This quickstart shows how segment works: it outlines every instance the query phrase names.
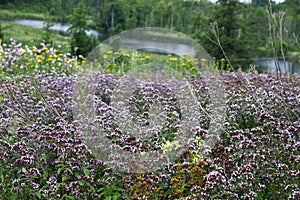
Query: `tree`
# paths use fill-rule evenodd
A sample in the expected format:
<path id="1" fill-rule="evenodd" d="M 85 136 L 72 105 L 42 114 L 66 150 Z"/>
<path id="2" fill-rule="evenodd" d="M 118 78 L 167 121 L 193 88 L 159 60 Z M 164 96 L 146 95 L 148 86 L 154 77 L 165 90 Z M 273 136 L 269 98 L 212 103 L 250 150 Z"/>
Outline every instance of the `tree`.
<path id="1" fill-rule="evenodd" d="M 54 26 L 54 23 L 49 20 L 46 20 L 43 24 L 43 28 L 45 31 L 45 32 L 42 37 L 43 41 L 46 45 L 52 45 L 53 41 L 52 42 L 51 37 L 53 33 L 51 29 L 52 26 Z"/>
<path id="2" fill-rule="evenodd" d="M 3 41 L 4 37 L 3 29 L 4 31 L 4 29 L 2 25 L 2 21 L 0 19 L 0 40 Z M 1 46 L 1 42 L 0 44 Z"/>
<path id="3" fill-rule="evenodd" d="M 79 57 L 80 55 L 86 57 L 93 47 L 93 41 L 96 37 L 88 36 L 86 32 L 89 29 L 88 24 L 88 14 L 89 10 L 88 9 L 83 2 L 80 2 L 73 12 L 69 19 L 71 23 L 71 25 L 68 31 L 72 36 L 70 43 L 71 47 L 71 53 Z"/>
<path id="4" fill-rule="evenodd" d="M 245 64 L 241 61 L 236 59 L 243 57 L 247 55 L 246 48 L 242 39 L 242 33 L 243 35 L 242 29 L 244 22 L 241 11 L 242 5 L 238 0 L 219 0 L 213 17 L 213 21 L 218 23 L 218 36 L 221 42 L 223 48 L 226 54 L 229 58 L 234 66 Z M 211 41 L 207 40 L 204 44 L 209 46 L 205 46 L 211 55 L 220 58 L 224 58 L 225 56 L 221 48 L 216 45 L 212 46 Z M 208 37 L 215 41 L 215 37 L 213 34 L 209 34 Z"/>
<path id="5" fill-rule="evenodd" d="M 252 0 L 251 2 L 255 7 L 264 6 L 268 5 L 269 4 L 269 0 Z"/>

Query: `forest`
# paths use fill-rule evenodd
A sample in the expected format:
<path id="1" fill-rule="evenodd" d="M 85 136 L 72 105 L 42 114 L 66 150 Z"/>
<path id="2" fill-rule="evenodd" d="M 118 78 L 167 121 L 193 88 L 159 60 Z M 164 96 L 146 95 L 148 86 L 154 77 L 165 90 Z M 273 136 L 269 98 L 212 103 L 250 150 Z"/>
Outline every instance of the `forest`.
<path id="1" fill-rule="evenodd" d="M 4 10 L 17 10 L 23 12 L 34 13 L 38 13 L 49 18 L 54 21 L 65 22 L 70 22 L 70 16 L 81 1 L 85 4 L 87 11 L 86 21 L 88 26 L 97 30 L 101 33 L 105 34 L 107 37 L 121 32 L 139 27 L 159 27 L 171 29 L 185 34 L 199 42 L 208 52 L 211 55 L 218 58 L 224 57 L 223 53 L 218 46 L 210 40 L 214 38 L 211 33 L 211 24 L 217 21 L 220 39 L 224 48 L 231 59 L 236 65 L 243 64 L 247 64 L 246 60 L 255 57 L 273 56 L 272 49 L 270 42 L 269 25 L 273 23 L 274 35 L 274 43 L 279 54 L 280 39 L 283 41 L 283 47 L 285 52 L 295 52 L 299 51 L 299 45 L 298 40 L 300 32 L 300 13 L 299 0 L 287 0 L 283 3 L 276 4 L 272 1 L 272 13 L 274 20 L 272 23 L 268 18 L 267 8 L 269 5 L 269 0 L 252 0 L 251 3 L 242 3 L 237 0 L 220 0 L 215 3 L 205 0 L 189 0 L 187 1 L 179 0 L 88 0 L 84 1 L 76 0 L 0 0 L 0 8 Z M 279 37 L 280 19 L 282 16 L 282 26 L 283 34 Z"/>

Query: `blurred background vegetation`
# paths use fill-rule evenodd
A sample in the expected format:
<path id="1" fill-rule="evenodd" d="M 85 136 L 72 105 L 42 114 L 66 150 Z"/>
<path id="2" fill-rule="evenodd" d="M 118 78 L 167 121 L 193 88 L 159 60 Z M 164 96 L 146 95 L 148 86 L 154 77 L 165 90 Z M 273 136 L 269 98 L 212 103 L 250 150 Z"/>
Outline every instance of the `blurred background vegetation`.
<path id="1" fill-rule="evenodd" d="M 32 19 L 38 19 L 56 22 L 67 22 L 72 24 L 70 31 L 77 39 L 74 36 L 70 42 L 70 46 L 76 46 L 76 43 L 88 43 L 94 40 L 84 35 L 82 31 L 89 28 L 97 30 L 106 37 L 100 38 L 98 42 L 108 37 L 121 32 L 139 27 L 160 27 L 170 29 L 184 33 L 199 42 L 208 52 L 212 56 L 219 58 L 225 57 L 219 46 L 214 44 L 211 40 L 210 24 L 214 22 L 218 23 L 220 40 L 229 58 L 232 59 L 234 65 L 245 65 L 251 58 L 258 57 L 268 57 L 273 56 L 272 47 L 270 42 L 269 27 L 267 8 L 269 5 L 269 0 L 252 0 L 247 3 L 236 0 L 218 0 L 215 4 L 207 0 L 93 0 L 0 0 L 0 19 L 7 19 L 21 18 Z M 299 52 L 299 45 L 298 40 L 300 32 L 300 27 L 299 23 L 300 19 L 300 0 L 285 0 L 285 2 L 276 4 L 272 2 L 273 12 L 285 11 L 283 26 L 284 34 L 282 38 L 284 42 L 284 50 L 291 53 Z M 2 26 L 2 32 L 21 32 L 18 30 L 12 29 L 4 23 L 0 28 L 0 34 Z M 278 46 L 278 54 L 280 54 L 280 38 L 276 38 L 275 42 Z M 57 37 L 51 41 L 60 41 L 65 44 L 65 39 Z M 82 51 L 88 51 L 94 45 L 83 45 L 89 47 Z M 84 54 L 84 52 L 77 52 L 72 48 L 74 54 Z M 84 37 L 83 41 L 77 40 Z M 4 37 L 4 41 L 10 39 Z"/>

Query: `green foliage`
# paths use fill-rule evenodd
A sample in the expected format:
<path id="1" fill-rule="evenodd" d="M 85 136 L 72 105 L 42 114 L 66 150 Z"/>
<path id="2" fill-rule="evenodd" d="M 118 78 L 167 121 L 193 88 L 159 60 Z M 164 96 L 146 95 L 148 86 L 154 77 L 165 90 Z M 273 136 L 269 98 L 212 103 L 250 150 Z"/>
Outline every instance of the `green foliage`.
<path id="1" fill-rule="evenodd" d="M 49 21 L 45 21 L 44 23 L 44 27 L 43 28 L 45 31 L 42 37 L 43 40 L 46 45 L 48 45 L 52 46 L 52 42 L 53 43 L 51 38 L 53 34 L 53 31 L 52 33 L 51 28 L 54 24 L 54 23 L 48 20 Z"/>
<path id="2" fill-rule="evenodd" d="M 88 23 L 89 17 L 88 19 L 88 14 L 89 10 L 83 2 L 81 2 L 74 10 L 72 15 L 71 15 L 69 19 L 71 23 L 71 25 L 68 31 L 72 36 L 71 40 L 70 41 L 71 49 L 71 53 L 79 57 L 80 55 L 86 57 L 88 54 L 92 49 L 94 47 L 96 38 L 92 36 L 88 36 L 86 32 L 89 28 Z"/>
<path id="3" fill-rule="evenodd" d="M 220 60 L 224 56 L 219 47 L 211 42 L 208 38 L 209 24 L 216 21 L 220 29 L 220 38 L 225 51 L 232 62 L 234 67 L 240 65 L 248 67 L 250 62 L 253 63 L 249 58 L 258 57 L 267 57 L 272 56 L 272 48 L 269 41 L 267 13 L 265 7 L 269 4 L 267 0 L 254 0 L 250 3 L 242 3 L 237 0 L 221 0 L 216 3 L 212 3 L 208 0 L 194 1 L 171 0 L 173 1 L 157 0 L 105 0 L 101 1 L 91 0 L 27 0 L 23 1 L 19 0 L 12 1 L 1 1 L 3 9 L 15 10 L 10 13 L 5 10 L 1 10 L 0 15 L 1 18 L 17 18 L 44 19 L 49 16 L 53 19 L 63 22 L 70 22 L 74 26 L 70 31 L 74 36 L 71 41 L 71 52 L 77 55 L 86 55 L 89 51 L 98 42 L 96 38 L 90 39 L 81 29 L 87 29 L 92 28 L 96 29 L 107 37 L 121 32 L 139 27 L 159 27 L 171 29 L 182 32 L 196 40 L 213 56 Z M 299 51 L 299 46 L 295 40 L 299 38 L 300 30 L 298 24 L 300 17 L 299 5 L 299 0 L 287 0 L 283 3 L 278 4 L 272 3 L 275 12 L 282 10 L 286 12 L 284 23 L 286 49 L 292 51 Z M 73 10 L 74 6 L 77 10 L 77 13 Z M 78 9 L 82 9 L 80 13 Z"/>
<path id="4" fill-rule="evenodd" d="M 237 0 L 231 0 L 227 1 L 220 1 L 216 8 L 214 15 L 213 20 L 217 22 L 219 29 L 219 36 L 223 47 L 230 59 L 235 59 L 246 54 L 246 46 L 242 44 L 243 42 L 241 39 L 242 35 L 241 30 L 241 26 L 243 25 L 243 21 L 241 16 L 242 6 Z M 211 44 L 209 48 L 211 54 L 218 58 L 224 58 L 225 56 L 219 46 Z M 235 63 L 235 66 L 241 63 Z M 209 36 L 212 38 L 214 36 Z"/>
<path id="5" fill-rule="evenodd" d="M 3 27 L 2 22 L 0 19 L 0 40 L 3 41 L 4 39 L 4 31 L 8 28 L 10 28 L 8 26 L 4 26 Z M 1 46 L 1 41 L 0 44 Z"/>

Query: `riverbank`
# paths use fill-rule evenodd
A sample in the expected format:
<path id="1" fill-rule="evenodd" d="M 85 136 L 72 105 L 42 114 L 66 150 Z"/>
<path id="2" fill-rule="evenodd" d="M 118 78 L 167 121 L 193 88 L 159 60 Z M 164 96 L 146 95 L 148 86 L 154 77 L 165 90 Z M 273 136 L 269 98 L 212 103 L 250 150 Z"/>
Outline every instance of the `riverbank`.
<path id="1" fill-rule="evenodd" d="M 32 13 L 20 11 L 13 11 L 4 9 L 0 9 L 0 19 L 4 20 L 11 19 L 28 19 L 43 20 L 47 20 L 51 19 L 53 21 L 57 21 L 57 19 L 55 17 L 46 15 L 45 14 L 37 13 Z"/>
<path id="2" fill-rule="evenodd" d="M 1 23 L 4 28 L 3 32 L 4 36 L 3 44 L 4 43 L 9 43 L 10 38 L 12 38 L 17 41 L 27 45 L 30 46 L 36 46 L 43 42 L 43 36 L 46 32 L 46 31 L 42 29 L 38 29 L 27 26 L 15 24 L 3 21 Z M 53 46 L 57 47 L 60 46 L 62 47 L 61 50 L 67 53 L 70 49 L 69 48 L 69 37 L 65 37 L 54 32 L 52 33 L 51 34 L 51 39 L 53 42 Z"/>

